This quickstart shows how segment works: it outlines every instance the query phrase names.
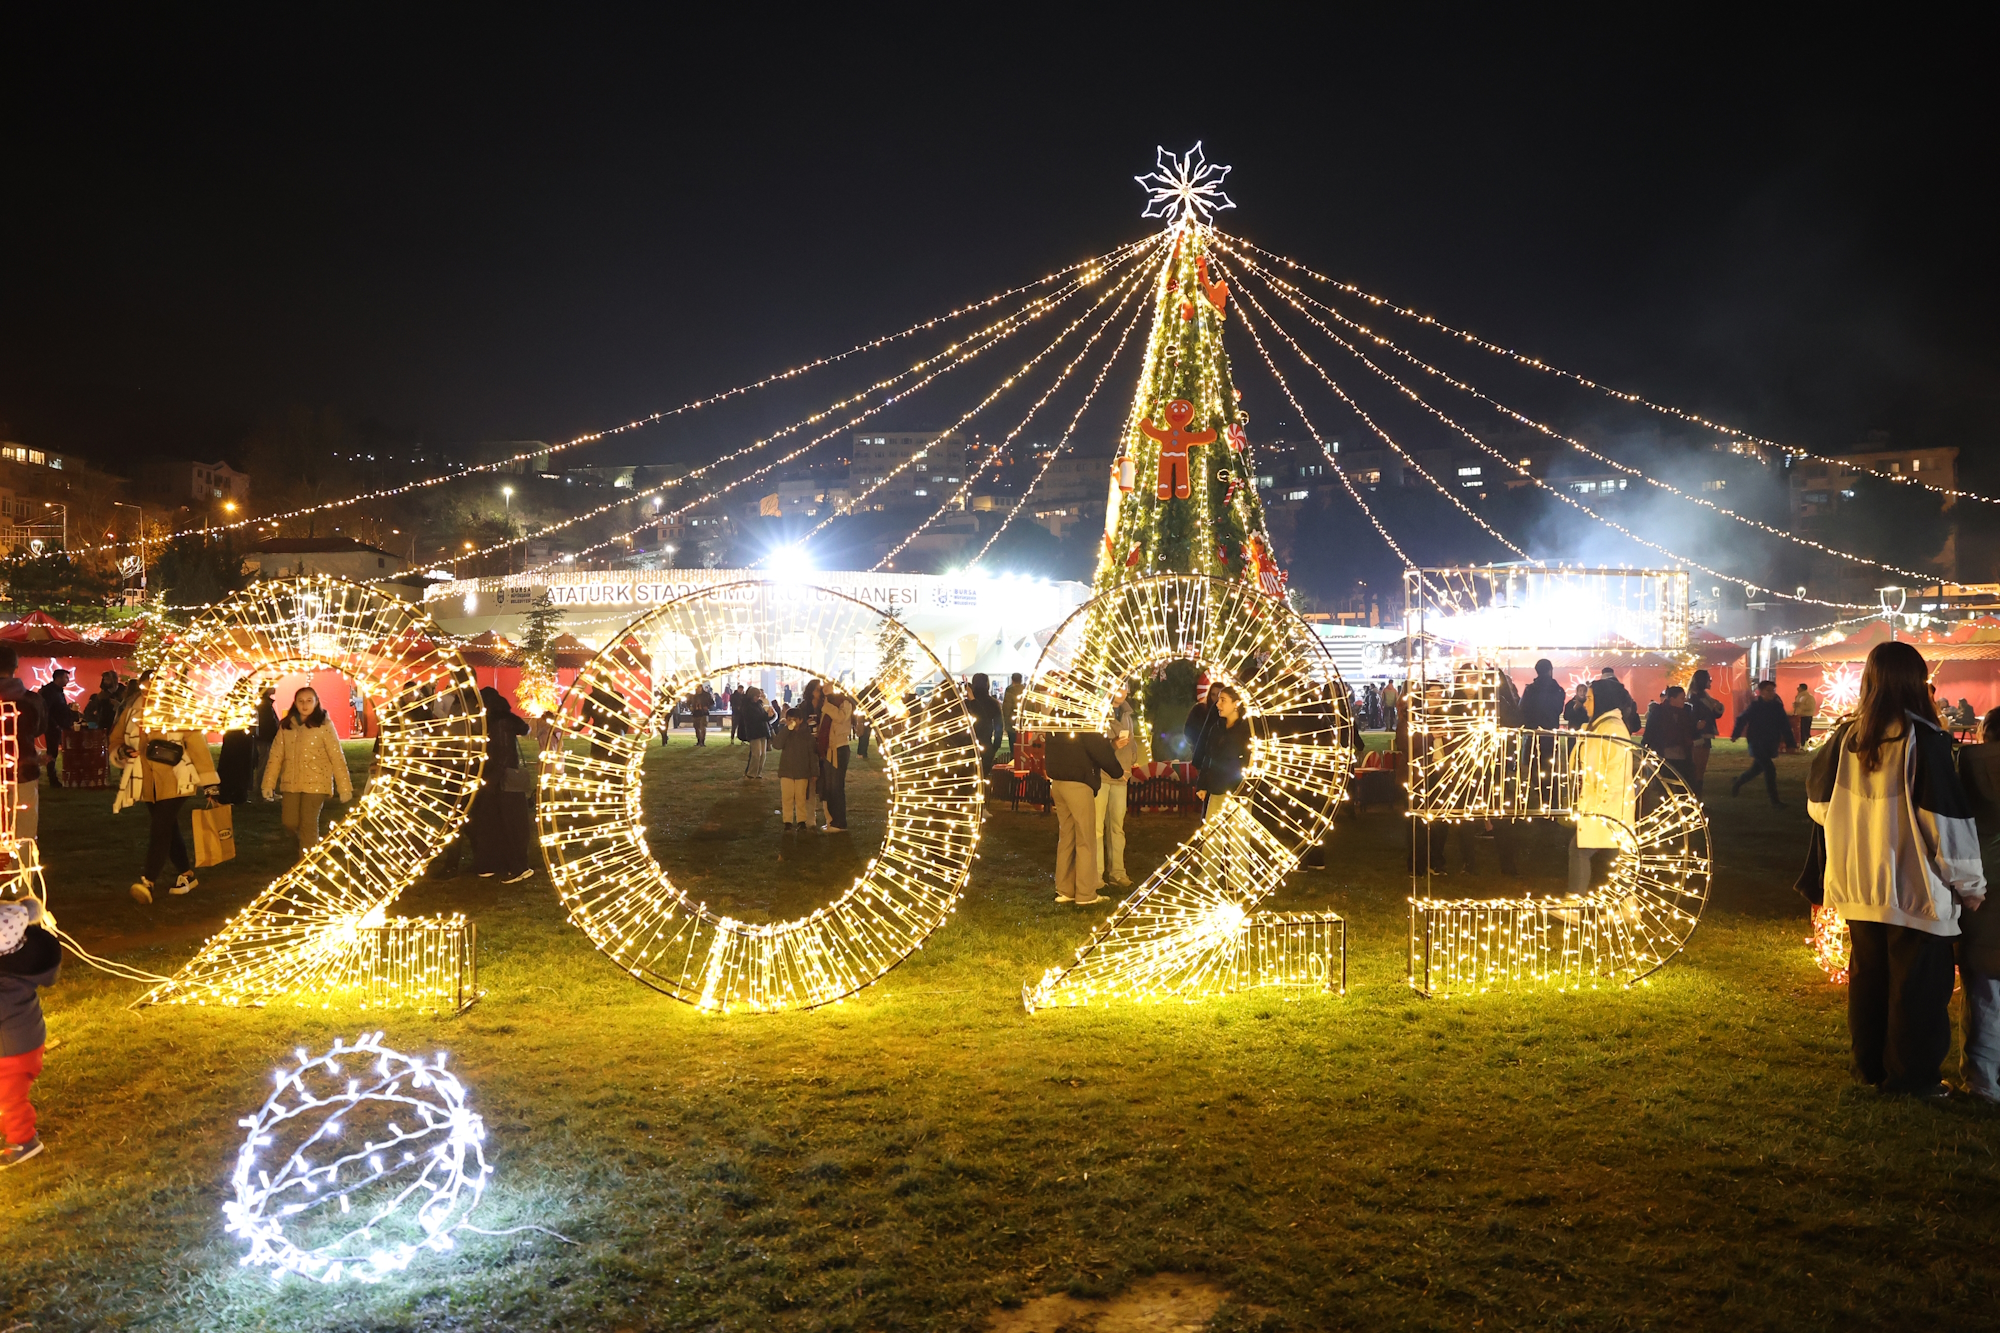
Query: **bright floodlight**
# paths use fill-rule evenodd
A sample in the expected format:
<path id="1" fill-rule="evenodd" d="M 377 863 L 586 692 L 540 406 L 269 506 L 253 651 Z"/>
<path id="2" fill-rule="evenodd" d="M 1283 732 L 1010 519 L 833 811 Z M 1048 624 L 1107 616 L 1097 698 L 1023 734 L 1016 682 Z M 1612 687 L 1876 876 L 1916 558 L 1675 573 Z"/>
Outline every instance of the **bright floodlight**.
<path id="1" fill-rule="evenodd" d="M 809 555 L 798 544 L 778 548 L 771 552 L 765 562 L 773 577 L 781 581 L 800 581 L 814 573 L 814 565 Z"/>

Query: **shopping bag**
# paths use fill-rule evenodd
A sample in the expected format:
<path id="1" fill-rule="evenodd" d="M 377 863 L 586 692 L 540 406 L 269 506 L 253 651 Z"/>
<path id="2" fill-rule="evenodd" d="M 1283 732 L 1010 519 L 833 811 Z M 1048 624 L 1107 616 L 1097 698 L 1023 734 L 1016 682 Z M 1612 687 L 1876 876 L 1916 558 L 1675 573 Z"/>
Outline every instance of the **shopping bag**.
<path id="1" fill-rule="evenodd" d="M 235 854 L 233 831 L 232 806 L 223 805 L 195 808 L 191 815 L 195 849 L 195 863 L 198 868 L 212 866 L 233 858 Z"/>

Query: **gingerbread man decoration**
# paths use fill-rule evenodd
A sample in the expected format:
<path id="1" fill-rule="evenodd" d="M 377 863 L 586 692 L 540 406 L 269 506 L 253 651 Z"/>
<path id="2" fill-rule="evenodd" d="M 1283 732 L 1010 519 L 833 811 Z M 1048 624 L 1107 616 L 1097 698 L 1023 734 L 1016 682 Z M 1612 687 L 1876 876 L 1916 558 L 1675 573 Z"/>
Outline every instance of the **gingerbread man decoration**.
<path id="1" fill-rule="evenodd" d="M 1220 314 L 1225 312 L 1225 305 L 1228 295 L 1228 285 L 1226 281 L 1212 282 L 1210 278 L 1207 255 L 1198 256 L 1196 263 L 1198 282 L 1202 292 L 1209 302 Z"/>
<path id="2" fill-rule="evenodd" d="M 1143 417 L 1139 423 L 1140 429 L 1160 444 L 1157 498 L 1163 501 L 1170 497 L 1185 500 L 1191 497 L 1188 451 L 1191 446 L 1210 444 L 1218 438 L 1215 430 L 1189 431 L 1187 427 L 1195 412 L 1193 404 L 1186 399 L 1175 399 L 1166 408 L 1167 427 L 1162 430 Z"/>

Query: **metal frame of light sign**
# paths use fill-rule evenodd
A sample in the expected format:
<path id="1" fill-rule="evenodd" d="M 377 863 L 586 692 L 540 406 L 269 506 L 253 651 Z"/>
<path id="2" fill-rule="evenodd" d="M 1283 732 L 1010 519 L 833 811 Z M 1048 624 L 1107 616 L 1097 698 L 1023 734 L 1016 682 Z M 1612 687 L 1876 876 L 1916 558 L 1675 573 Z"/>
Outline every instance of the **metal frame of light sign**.
<path id="1" fill-rule="evenodd" d="M 711 587 L 657 607 L 629 624 L 581 670 L 565 696 L 554 743 L 542 751 L 537 818 L 550 873 L 573 923 L 633 978 L 686 1002 L 714 1012 L 809 1009 L 845 998 L 884 976 L 949 919 L 962 895 L 979 839 L 982 804 L 980 757 L 962 697 L 949 685 L 915 695 L 909 687 L 928 678 L 949 679 L 937 657 L 894 618 L 855 598 L 794 582 L 750 581 Z M 755 667 L 862 682 L 846 687 L 872 724 L 889 783 L 885 839 L 848 891 L 803 918 L 753 925 L 717 914 L 676 887 L 648 850 L 640 808 L 640 768 L 657 709 L 671 707 L 701 682 Z"/>
<path id="2" fill-rule="evenodd" d="M 1095 928 L 1070 965 L 1052 968 L 1022 996 L 1027 1010 L 1126 1000 L 1202 999 L 1259 984 L 1345 990 L 1345 925 L 1335 913 L 1262 913 L 1251 910 L 1326 836 L 1349 779 L 1352 755 L 1342 744 L 1347 708 L 1336 669 L 1314 630 L 1282 601 L 1245 582 L 1185 575 L 1161 575 L 1107 589 L 1074 613 L 1047 644 L 1020 707 L 1021 731 L 1104 731 L 1114 687 L 1170 662 L 1189 659 L 1241 693 L 1254 737 L 1242 786 Z"/>
<path id="3" fill-rule="evenodd" d="M 421 609 L 363 585 L 320 576 L 261 581 L 203 609 L 165 650 L 161 665 L 146 686 L 141 723 L 150 730 L 212 732 L 253 727 L 260 686 L 284 674 L 333 669 L 348 677 L 376 705 L 380 723 L 374 774 L 352 806 L 303 857 L 225 924 L 179 972 L 147 993 L 140 1003 L 248 1004 L 286 997 L 323 1006 L 347 998 L 365 1002 L 384 993 L 363 962 L 383 955 L 361 946 L 366 933 L 390 929 L 450 932 L 453 920 L 388 921 L 387 908 L 465 824 L 487 749 L 485 716 L 472 671 Z M 401 999 L 436 1002 L 461 995 L 463 969 L 444 966 L 452 951 L 431 951 L 440 969 L 426 980 L 401 970 L 392 982 Z M 405 695 L 408 681 L 433 685 L 452 711 L 434 717 L 430 699 Z"/>

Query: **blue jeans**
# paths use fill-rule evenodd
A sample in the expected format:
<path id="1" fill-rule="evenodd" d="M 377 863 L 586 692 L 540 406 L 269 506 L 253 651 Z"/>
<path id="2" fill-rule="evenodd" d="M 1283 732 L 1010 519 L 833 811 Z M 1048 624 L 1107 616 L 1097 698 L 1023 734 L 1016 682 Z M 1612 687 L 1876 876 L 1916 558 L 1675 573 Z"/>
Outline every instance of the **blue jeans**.
<path id="1" fill-rule="evenodd" d="M 1960 977 L 1964 995 L 1962 1077 L 1969 1091 L 1983 1098 L 2000 1101 L 2000 976 L 1985 975 L 1976 968 L 1960 965 Z M 1990 904 L 1980 910 L 1992 910 Z"/>

